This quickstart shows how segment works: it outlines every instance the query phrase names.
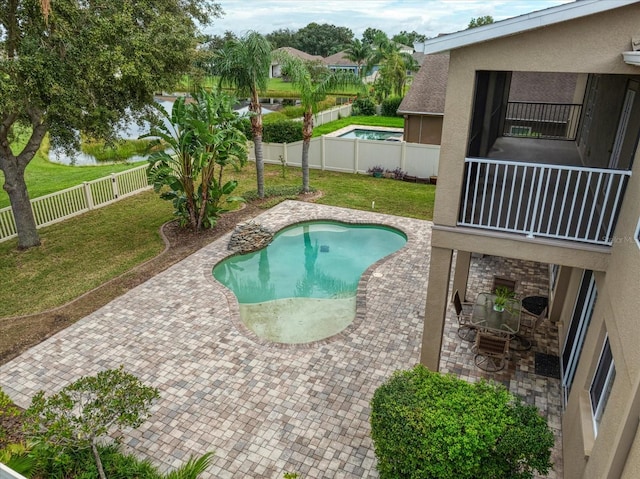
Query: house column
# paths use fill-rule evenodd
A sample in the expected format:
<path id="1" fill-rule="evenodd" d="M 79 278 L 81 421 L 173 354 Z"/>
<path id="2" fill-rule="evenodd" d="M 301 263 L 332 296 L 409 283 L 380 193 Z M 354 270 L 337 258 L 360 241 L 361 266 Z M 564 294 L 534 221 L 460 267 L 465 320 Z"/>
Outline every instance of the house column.
<path id="1" fill-rule="evenodd" d="M 458 290 L 462 301 L 466 301 L 466 295 L 471 257 L 471 252 L 457 250 L 452 291 Z"/>
<path id="2" fill-rule="evenodd" d="M 448 288 L 450 277 L 453 249 L 432 247 L 431 251 L 424 324 L 423 329 L 422 344 L 420 362 L 432 371 L 438 371 L 442 344 L 442 339 L 449 300 Z"/>

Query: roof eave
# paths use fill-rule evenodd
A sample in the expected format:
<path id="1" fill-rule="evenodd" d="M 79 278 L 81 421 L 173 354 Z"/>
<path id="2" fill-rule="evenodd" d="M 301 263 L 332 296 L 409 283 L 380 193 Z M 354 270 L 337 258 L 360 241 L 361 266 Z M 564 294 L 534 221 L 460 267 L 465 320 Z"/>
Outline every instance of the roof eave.
<path id="1" fill-rule="evenodd" d="M 598 0 L 581 0 L 518 16 L 479 27 L 473 28 L 427 40 L 423 45 L 424 54 L 440 53 L 478 43 L 516 34 L 570 20 L 638 3 L 640 0 L 618 0 L 614 2 Z"/>

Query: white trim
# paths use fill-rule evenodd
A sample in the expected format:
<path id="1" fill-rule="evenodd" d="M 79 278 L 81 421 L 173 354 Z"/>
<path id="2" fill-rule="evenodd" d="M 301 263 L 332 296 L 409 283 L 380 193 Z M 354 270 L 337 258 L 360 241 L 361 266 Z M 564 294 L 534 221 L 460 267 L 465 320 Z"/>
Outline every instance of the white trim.
<path id="1" fill-rule="evenodd" d="M 423 53 L 428 54 L 443 52 L 482 42 L 520 33 L 531 30 L 615 9 L 636 3 L 640 0 L 581 0 L 522 15 L 479 27 L 473 28 L 427 40 L 423 45 Z"/>
<path id="2" fill-rule="evenodd" d="M 594 433 L 597 437 L 598 429 L 598 424 L 601 418 L 609 396 L 608 391 L 615 376 L 615 362 L 611 348 L 608 335 L 607 333 L 603 342 L 595 371 L 594 372 L 589 388 L 589 400 L 591 407 L 592 416 L 594 431 Z M 605 349 L 609 344 L 609 350 L 611 353 L 611 362 L 609 363 L 602 390 L 600 394 L 597 398 L 596 408 L 594 409 L 593 399 L 591 394 L 603 360 Z"/>

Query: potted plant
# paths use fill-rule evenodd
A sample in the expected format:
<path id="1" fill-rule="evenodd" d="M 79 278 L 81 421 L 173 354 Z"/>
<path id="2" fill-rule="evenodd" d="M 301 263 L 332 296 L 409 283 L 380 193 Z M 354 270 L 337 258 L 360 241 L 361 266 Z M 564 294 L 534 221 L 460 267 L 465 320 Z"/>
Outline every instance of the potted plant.
<path id="1" fill-rule="evenodd" d="M 498 312 L 504 311 L 507 302 L 515 297 L 515 292 L 507 287 L 501 286 L 496 288 L 495 293 L 495 298 L 493 304 L 493 309 Z"/>
<path id="2" fill-rule="evenodd" d="M 378 165 L 372 167 L 367 170 L 367 173 L 369 173 L 373 176 L 378 178 L 382 177 L 385 170 L 384 167 Z"/>

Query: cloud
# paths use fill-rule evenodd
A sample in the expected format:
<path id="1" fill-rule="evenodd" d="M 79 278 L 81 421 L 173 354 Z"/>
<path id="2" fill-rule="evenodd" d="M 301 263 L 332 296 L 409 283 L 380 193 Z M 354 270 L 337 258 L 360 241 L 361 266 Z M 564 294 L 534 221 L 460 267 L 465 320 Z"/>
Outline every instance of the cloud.
<path id="1" fill-rule="evenodd" d="M 446 33 L 465 29 L 472 18 L 491 14 L 496 21 L 565 3 L 571 0 L 349 0 L 218 0 L 225 14 L 222 18 L 215 21 L 213 26 L 206 29 L 207 33 L 222 35 L 227 29 L 240 36 L 252 29 L 265 35 L 279 29 L 290 29 L 296 31 L 313 22 L 351 28 L 356 38 L 360 38 L 364 30 L 369 27 L 380 29 L 391 36 L 402 31 L 416 31 L 431 37 Z"/>

